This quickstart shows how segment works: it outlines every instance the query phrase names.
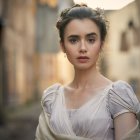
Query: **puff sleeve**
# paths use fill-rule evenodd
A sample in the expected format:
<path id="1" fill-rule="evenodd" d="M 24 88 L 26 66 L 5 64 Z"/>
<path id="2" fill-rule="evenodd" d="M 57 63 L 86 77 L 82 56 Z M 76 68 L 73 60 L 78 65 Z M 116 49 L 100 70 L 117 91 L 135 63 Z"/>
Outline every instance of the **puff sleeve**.
<path id="1" fill-rule="evenodd" d="M 50 115 L 52 111 L 53 104 L 56 97 L 57 91 L 58 87 L 59 89 L 60 84 L 58 83 L 55 84 L 49 87 L 45 90 L 44 90 L 41 101 L 42 106 L 47 114 Z"/>
<path id="2" fill-rule="evenodd" d="M 123 113 L 130 112 L 131 112 L 137 115 L 140 111 L 140 105 L 138 100 L 131 86 L 127 83 L 123 81 L 118 81 L 113 84 L 111 89 L 109 90 L 108 99 L 109 108 L 112 118 L 114 118 L 118 116 Z"/>

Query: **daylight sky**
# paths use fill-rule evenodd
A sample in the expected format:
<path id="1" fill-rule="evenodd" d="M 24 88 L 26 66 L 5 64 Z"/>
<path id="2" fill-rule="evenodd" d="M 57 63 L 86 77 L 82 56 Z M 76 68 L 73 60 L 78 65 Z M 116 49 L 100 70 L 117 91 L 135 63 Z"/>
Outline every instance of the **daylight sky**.
<path id="1" fill-rule="evenodd" d="M 94 8 L 98 8 L 97 7 L 104 9 L 105 10 L 117 10 L 122 8 L 128 4 L 134 1 L 135 0 L 74 0 L 75 3 L 82 3 L 80 2 L 85 3 L 90 7 Z"/>

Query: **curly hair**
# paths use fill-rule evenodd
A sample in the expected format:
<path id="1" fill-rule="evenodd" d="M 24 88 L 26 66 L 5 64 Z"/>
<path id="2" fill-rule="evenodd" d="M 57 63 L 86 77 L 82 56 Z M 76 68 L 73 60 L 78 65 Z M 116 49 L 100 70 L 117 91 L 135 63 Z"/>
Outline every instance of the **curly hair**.
<path id="1" fill-rule="evenodd" d="M 93 9 L 89 7 L 85 4 L 75 4 L 75 5 L 69 8 L 65 9 L 61 12 L 60 16 L 56 24 L 56 28 L 57 28 L 59 32 L 60 39 L 63 43 L 64 39 L 64 32 L 67 25 L 71 20 L 76 19 L 82 19 L 86 18 L 91 20 L 96 23 L 96 24 L 99 28 L 100 33 L 101 37 L 101 40 L 104 41 L 106 37 L 108 25 L 108 22 L 104 14 L 104 10 L 103 10 L 99 8 Z"/>

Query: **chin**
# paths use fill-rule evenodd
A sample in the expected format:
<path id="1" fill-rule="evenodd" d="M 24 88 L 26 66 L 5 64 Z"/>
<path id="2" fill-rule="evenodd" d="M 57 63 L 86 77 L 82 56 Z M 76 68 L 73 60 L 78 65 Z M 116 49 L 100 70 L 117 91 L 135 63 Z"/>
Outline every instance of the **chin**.
<path id="1" fill-rule="evenodd" d="M 77 70 L 88 70 L 92 68 L 93 67 L 85 65 L 81 65 L 79 66 L 75 66 L 73 67 Z"/>

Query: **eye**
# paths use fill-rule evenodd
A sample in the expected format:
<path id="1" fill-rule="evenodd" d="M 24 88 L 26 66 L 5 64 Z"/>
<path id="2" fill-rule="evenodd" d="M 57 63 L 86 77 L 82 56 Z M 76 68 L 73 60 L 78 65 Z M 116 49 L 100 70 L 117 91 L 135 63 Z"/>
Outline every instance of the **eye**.
<path id="1" fill-rule="evenodd" d="M 95 42 L 95 38 L 88 38 L 88 42 L 90 43 L 94 43 Z"/>
<path id="2" fill-rule="evenodd" d="M 71 44 L 76 44 L 78 42 L 78 38 L 70 38 L 69 41 Z"/>

